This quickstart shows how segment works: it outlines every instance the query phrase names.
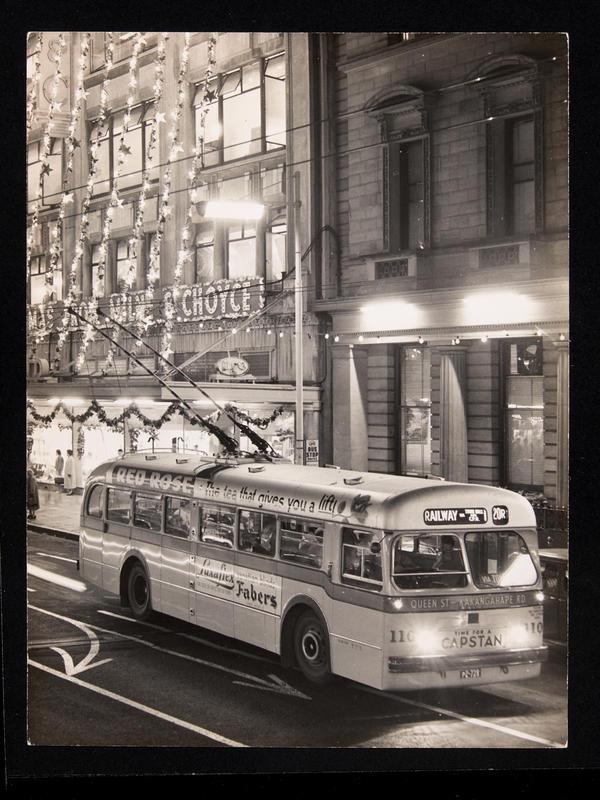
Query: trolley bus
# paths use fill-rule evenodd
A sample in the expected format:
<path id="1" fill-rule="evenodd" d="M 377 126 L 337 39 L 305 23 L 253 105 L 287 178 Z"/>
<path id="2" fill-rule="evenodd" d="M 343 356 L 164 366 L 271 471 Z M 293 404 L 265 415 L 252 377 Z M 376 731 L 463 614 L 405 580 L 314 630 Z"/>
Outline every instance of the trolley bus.
<path id="1" fill-rule="evenodd" d="M 83 579 L 119 597 L 135 618 L 144 619 L 154 610 L 279 654 L 285 667 L 297 667 L 311 680 L 323 684 L 336 674 L 384 691 L 486 684 L 537 676 L 548 652 L 543 644 L 543 596 L 534 513 L 528 501 L 516 493 L 493 487 L 275 462 L 259 456 L 216 459 L 170 453 L 131 453 L 97 467 L 88 478 L 82 503 L 79 566 Z"/>

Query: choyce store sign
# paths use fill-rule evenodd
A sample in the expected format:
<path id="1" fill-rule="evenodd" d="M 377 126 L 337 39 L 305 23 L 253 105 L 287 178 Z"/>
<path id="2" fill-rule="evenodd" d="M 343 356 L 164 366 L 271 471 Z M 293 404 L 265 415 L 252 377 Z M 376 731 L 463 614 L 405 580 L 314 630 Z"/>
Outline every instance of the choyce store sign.
<path id="1" fill-rule="evenodd" d="M 217 319 L 232 319 L 246 317 L 263 308 L 265 303 L 264 279 L 259 277 L 237 280 L 225 279 L 208 283 L 179 286 L 176 291 L 174 286 L 162 287 L 161 292 L 164 309 L 172 310 L 176 319 L 180 317 L 182 322 L 190 322 Z M 133 322 L 138 315 L 146 316 L 147 311 L 153 308 L 153 301 L 148 301 L 145 291 L 132 291 L 125 295 L 117 293 L 101 300 L 99 305 L 104 312 L 126 325 Z M 46 330 L 51 332 L 62 329 L 64 309 L 64 302 L 57 302 L 28 307 L 28 327 L 30 332 Z M 87 301 L 74 305 L 75 310 L 87 319 L 89 311 Z M 75 317 L 69 314 L 69 330 L 77 330 L 85 325 Z M 101 318 L 100 324 L 108 327 L 110 323 Z M 163 317 L 163 309 L 158 315 Z"/>

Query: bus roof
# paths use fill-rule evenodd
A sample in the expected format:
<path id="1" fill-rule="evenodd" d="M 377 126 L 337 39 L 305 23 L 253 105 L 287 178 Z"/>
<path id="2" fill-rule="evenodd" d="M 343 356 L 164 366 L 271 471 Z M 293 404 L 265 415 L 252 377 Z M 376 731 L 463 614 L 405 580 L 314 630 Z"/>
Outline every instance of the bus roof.
<path id="1" fill-rule="evenodd" d="M 234 503 L 238 506 L 378 529 L 405 530 L 429 528 L 432 532 L 454 528 L 535 527 L 535 514 L 527 499 L 509 490 L 477 484 L 466 484 L 345 469 L 295 465 L 290 463 L 270 462 L 260 458 L 217 459 L 173 453 L 130 453 L 118 459 L 102 464 L 91 473 L 89 481 L 102 479 L 111 484 L 142 490 L 158 490 L 172 494 L 183 494 L 207 501 Z"/>

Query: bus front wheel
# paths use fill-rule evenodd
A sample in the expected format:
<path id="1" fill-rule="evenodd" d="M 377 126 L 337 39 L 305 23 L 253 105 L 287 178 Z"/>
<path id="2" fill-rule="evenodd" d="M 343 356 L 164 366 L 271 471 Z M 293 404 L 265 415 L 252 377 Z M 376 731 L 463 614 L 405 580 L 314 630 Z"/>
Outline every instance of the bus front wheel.
<path id="1" fill-rule="evenodd" d="M 317 616 L 311 611 L 306 611 L 299 618 L 294 629 L 294 650 L 297 664 L 304 675 L 313 682 L 321 684 L 327 683 L 331 680 L 329 650 L 329 642 L 327 630 Z"/>
<path id="2" fill-rule="evenodd" d="M 128 600 L 134 617 L 141 620 L 147 619 L 151 612 L 150 594 L 148 581 L 146 573 L 141 564 L 135 563 L 128 576 L 127 589 Z"/>

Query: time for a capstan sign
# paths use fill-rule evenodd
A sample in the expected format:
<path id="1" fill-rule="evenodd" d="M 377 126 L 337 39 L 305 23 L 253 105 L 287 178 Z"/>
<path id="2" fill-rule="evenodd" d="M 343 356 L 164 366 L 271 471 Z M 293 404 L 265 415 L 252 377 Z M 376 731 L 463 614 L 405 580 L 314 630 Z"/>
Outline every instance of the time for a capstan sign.
<path id="1" fill-rule="evenodd" d="M 486 508 L 476 507 L 471 508 L 434 508 L 424 509 L 423 518 L 426 525 L 451 525 L 482 524 L 486 523 L 488 517 Z"/>

